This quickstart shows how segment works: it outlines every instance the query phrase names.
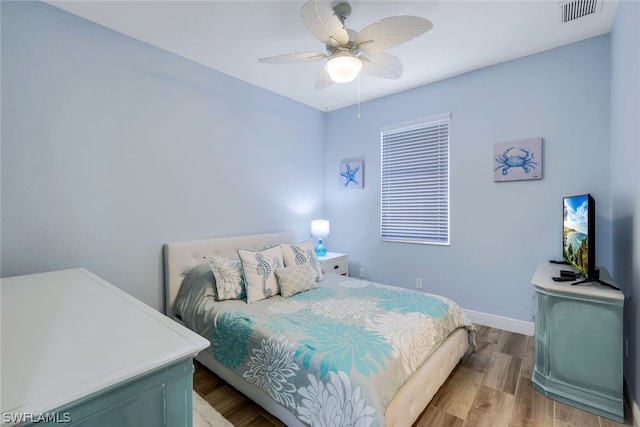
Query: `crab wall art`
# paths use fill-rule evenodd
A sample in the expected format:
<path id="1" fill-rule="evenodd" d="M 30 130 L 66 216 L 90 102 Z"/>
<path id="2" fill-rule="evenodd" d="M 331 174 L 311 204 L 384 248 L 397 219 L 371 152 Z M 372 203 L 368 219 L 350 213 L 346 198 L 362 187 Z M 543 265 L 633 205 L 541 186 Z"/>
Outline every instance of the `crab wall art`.
<path id="1" fill-rule="evenodd" d="M 542 175 L 542 138 L 532 138 L 523 140 L 495 143 L 493 152 L 494 156 L 494 182 L 521 180 L 541 179 Z"/>

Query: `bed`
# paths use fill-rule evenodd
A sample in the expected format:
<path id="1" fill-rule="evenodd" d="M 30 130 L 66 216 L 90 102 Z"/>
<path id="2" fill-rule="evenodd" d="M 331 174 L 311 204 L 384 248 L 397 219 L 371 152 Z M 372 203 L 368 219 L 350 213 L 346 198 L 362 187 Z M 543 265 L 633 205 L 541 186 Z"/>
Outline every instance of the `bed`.
<path id="1" fill-rule="evenodd" d="M 465 353 L 474 347 L 475 329 L 455 303 L 442 297 L 329 273 L 323 275 L 316 288 L 284 297 L 276 295 L 248 304 L 248 299 L 220 301 L 203 291 L 196 295 L 191 289 L 192 278 L 207 270 L 204 258 L 213 256 L 237 260 L 239 248 L 255 252 L 285 244 L 296 243 L 296 235 L 291 232 L 272 233 L 172 242 L 164 245 L 165 280 L 165 309 L 168 316 L 192 329 L 211 341 L 212 345 L 196 357 L 201 363 L 289 426 L 345 424 L 337 418 L 350 416 L 352 425 L 410 426 L 423 411 Z M 406 334 L 381 330 L 380 316 L 414 316 L 429 325 L 429 331 Z M 357 329 L 356 339 L 346 331 L 344 336 L 355 342 L 359 339 L 366 341 L 348 351 L 333 348 L 324 352 L 318 343 L 327 341 L 327 327 Z M 384 313 L 380 311 L 388 296 L 398 304 L 423 300 L 432 317 L 426 318 L 426 314 L 403 311 Z M 243 355 L 233 354 L 236 362 L 230 362 L 229 350 L 238 339 L 227 336 L 241 319 L 238 330 L 243 330 Z M 408 337 L 415 341 L 429 341 L 433 346 L 416 352 L 415 342 L 411 342 L 411 351 L 397 343 Z M 278 372 L 265 372 L 266 368 L 259 365 L 260 357 L 282 361 Z M 358 324 L 346 326 L 340 324 L 346 317 Z M 189 276 L 189 291 L 180 288 Z M 330 303 L 319 301 L 321 297 L 330 297 Z M 373 307 L 375 314 L 365 312 L 366 307 Z M 394 323 L 384 317 L 387 328 Z M 346 313 L 334 308 L 347 306 Z M 277 272 L 290 271 L 282 265 Z M 443 337 L 436 336 L 434 331 L 443 332 Z M 176 313 L 176 299 L 181 313 Z M 259 339 L 255 334 L 268 334 Z M 257 347 L 249 349 L 249 343 Z"/>

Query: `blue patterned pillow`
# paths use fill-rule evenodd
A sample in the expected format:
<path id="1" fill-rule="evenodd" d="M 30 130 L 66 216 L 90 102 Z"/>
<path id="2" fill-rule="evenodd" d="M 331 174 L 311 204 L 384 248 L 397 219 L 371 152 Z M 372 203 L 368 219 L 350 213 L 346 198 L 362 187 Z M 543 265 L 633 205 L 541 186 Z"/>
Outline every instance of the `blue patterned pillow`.
<path id="1" fill-rule="evenodd" d="M 242 299 L 246 297 L 245 285 L 242 273 L 242 267 L 240 261 L 214 256 L 204 257 L 211 269 L 215 278 L 215 284 L 217 292 L 216 300 L 220 301 L 232 299 Z"/>
<path id="2" fill-rule="evenodd" d="M 306 264 L 310 266 L 315 272 L 315 280 L 319 281 L 323 279 L 323 272 L 322 267 L 318 259 L 313 246 L 311 239 L 303 242 L 290 244 L 280 244 L 284 260 L 285 267 Z"/>
<path id="3" fill-rule="evenodd" d="M 259 251 L 245 250 L 238 250 L 238 254 L 242 264 L 243 275 L 245 279 L 247 296 L 247 303 L 251 303 L 277 295 L 280 291 L 275 273 L 276 268 L 283 266 L 282 256 L 282 252 L 279 246 L 270 248 Z"/>

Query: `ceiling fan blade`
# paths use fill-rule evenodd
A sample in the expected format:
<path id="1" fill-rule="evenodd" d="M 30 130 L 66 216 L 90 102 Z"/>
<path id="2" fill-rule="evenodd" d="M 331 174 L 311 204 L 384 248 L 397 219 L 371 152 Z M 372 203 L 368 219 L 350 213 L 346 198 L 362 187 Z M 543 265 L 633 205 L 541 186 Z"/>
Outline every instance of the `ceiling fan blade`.
<path id="1" fill-rule="evenodd" d="M 324 53 L 310 52 L 301 52 L 299 53 L 294 53 L 278 55 L 264 58 L 258 59 L 259 62 L 264 63 L 286 63 L 307 62 L 325 58 L 328 56 Z"/>
<path id="2" fill-rule="evenodd" d="M 366 54 L 359 57 L 363 63 L 362 72 L 373 76 L 391 79 L 397 79 L 401 77 L 403 73 L 403 66 L 398 58 L 390 54 L 380 52 L 382 53 Z"/>
<path id="3" fill-rule="evenodd" d="M 311 0 L 302 7 L 301 13 L 302 21 L 314 37 L 323 43 L 328 46 L 337 47 L 345 45 L 349 42 L 349 36 L 343 24 L 330 7 L 321 0 Z"/>
<path id="4" fill-rule="evenodd" d="M 316 80 L 315 85 L 315 89 L 319 90 L 327 87 L 334 83 L 333 82 L 333 81 L 330 77 L 325 67 L 322 67 L 322 68 Z"/>
<path id="5" fill-rule="evenodd" d="M 393 16 L 381 20 L 367 27 L 358 33 L 354 44 L 364 53 L 378 53 L 386 50 L 419 36 L 432 29 L 433 25 L 430 21 L 423 18 L 412 16 Z"/>

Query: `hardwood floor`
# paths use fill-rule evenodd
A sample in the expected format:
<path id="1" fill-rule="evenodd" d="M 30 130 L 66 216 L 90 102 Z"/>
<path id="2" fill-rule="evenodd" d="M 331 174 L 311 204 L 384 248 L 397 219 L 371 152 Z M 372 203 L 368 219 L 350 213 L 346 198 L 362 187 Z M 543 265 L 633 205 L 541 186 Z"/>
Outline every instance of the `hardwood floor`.
<path id="1" fill-rule="evenodd" d="M 625 425 L 547 398 L 534 390 L 530 381 L 534 364 L 533 337 L 478 325 L 477 352 L 468 352 L 412 427 L 458 427 L 498 427 L 536 427 L 543 426 L 566 427 L 570 426 L 587 427 L 612 427 Z M 206 400 L 236 427 L 254 426 L 285 426 L 284 424 L 240 393 L 196 361 L 196 370 L 194 376 L 194 390 Z"/>

